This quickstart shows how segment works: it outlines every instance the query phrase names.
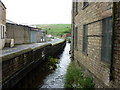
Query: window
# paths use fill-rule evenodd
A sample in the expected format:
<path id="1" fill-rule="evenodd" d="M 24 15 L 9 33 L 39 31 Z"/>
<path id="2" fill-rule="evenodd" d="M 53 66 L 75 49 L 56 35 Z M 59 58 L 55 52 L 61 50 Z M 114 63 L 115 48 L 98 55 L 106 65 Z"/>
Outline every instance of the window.
<path id="1" fill-rule="evenodd" d="M 1 25 L 1 39 L 3 39 L 3 25 Z"/>
<path id="2" fill-rule="evenodd" d="M 106 18 L 102 20 L 103 31 L 102 34 L 103 32 L 102 43 L 102 48 L 101 51 L 102 49 L 101 54 L 101 59 L 105 61 L 110 62 L 111 61 L 111 57 L 112 43 L 112 17 L 107 17 L 109 18 Z"/>
<path id="3" fill-rule="evenodd" d="M 84 0 L 83 4 L 83 8 L 87 7 L 89 5 L 88 0 Z"/>
<path id="4" fill-rule="evenodd" d="M 0 37 L 2 40 L 2 25 L 0 25 Z"/>
<path id="5" fill-rule="evenodd" d="M 1 39 L 4 39 L 5 37 L 5 26 L 4 25 L 0 25 L 1 35 Z"/>
<path id="6" fill-rule="evenodd" d="M 83 46 L 82 44 L 83 48 L 82 51 L 87 54 L 88 48 L 88 25 L 84 24 L 86 25 L 83 25 Z"/>
<path id="7" fill-rule="evenodd" d="M 74 32 L 74 48 L 78 48 L 78 27 L 75 27 Z"/>
<path id="8" fill-rule="evenodd" d="M 3 25 L 3 40 L 5 37 L 5 27 Z"/>
<path id="9" fill-rule="evenodd" d="M 83 7 L 87 6 L 88 4 L 88 2 L 83 2 Z"/>
<path id="10" fill-rule="evenodd" d="M 78 0 L 76 0 L 76 10 L 75 8 L 76 11 L 76 15 L 78 12 Z"/>

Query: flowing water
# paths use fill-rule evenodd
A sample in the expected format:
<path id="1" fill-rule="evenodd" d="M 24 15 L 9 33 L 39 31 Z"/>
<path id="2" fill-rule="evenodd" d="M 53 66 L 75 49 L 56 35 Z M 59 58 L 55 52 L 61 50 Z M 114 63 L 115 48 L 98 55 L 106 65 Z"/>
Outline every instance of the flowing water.
<path id="1" fill-rule="evenodd" d="M 43 84 L 41 87 L 42 88 L 64 88 L 64 77 L 66 73 L 68 67 L 70 63 L 70 54 L 69 53 L 70 49 L 70 45 L 71 44 L 67 43 L 63 52 L 62 55 L 61 55 L 59 60 L 61 61 L 57 64 L 57 66 L 56 70 L 52 73 L 50 74 L 44 79 Z"/>

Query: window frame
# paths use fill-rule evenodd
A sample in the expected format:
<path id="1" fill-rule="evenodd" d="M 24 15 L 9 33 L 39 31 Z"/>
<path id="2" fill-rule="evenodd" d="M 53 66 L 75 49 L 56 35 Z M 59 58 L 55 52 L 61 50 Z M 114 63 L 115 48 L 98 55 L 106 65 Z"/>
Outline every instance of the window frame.
<path id="1" fill-rule="evenodd" d="M 83 26 L 83 34 L 82 47 L 82 51 L 83 53 L 88 55 L 88 26 L 89 25 L 85 24 Z"/>
<path id="2" fill-rule="evenodd" d="M 5 27 L 3 25 L 3 39 L 5 39 Z"/>
<path id="3" fill-rule="evenodd" d="M 5 39 L 5 25 L 0 25 L 1 33 L 1 39 Z"/>
<path id="4" fill-rule="evenodd" d="M 102 38 L 101 51 L 101 60 L 106 62 L 110 63 L 112 58 L 111 56 L 112 52 L 112 26 L 113 28 L 112 23 L 112 17 L 106 17 L 108 18 L 104 18 L 102 21 Z M 111 25 L 111 26 L 110 27 L 110 25 Z"/>
<path id="5" fill-rule="evenodd" d="M 78 49 L 78 26 L 75 26 L 74 29 L 74 49 Z"/>
<path id="6" fill-rule="evenodd" d="M 75 15 L 79 14 L 78 13 L 78 6 L 79 8 L 78 0 L 76 0 L 75 7 L 75 12 L 76 14 Z"/>
<path id="7" fill-rule="evenodd" d="M 88 5 L 89 7 L 89 2 L 87 0 L 83 0 L 82 7 L 82 9 L 85 9 Z"/>

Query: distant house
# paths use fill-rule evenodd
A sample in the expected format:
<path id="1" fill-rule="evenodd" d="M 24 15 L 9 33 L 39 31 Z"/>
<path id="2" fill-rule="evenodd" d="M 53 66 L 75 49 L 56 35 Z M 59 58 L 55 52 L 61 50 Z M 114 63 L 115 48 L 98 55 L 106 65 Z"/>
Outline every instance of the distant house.
<path id="1" fill-rule="evenodd" d="M 63 35 L 63 38 L 71 37 L 71 34 L 69 33 L 67 33 Z"/>
<path id="2" fill-rule="evenodd" d="M 75 2 L 73 2 L 72 13 L 72 41 L 71 46 L 72 56 L 77 65 L 83 67 L 86 74 L 88 73 L 92 76 L 93 76 L 95 84 L 95 87 L 99 88 L 106 87 L 119 87 L 120 89 L 120 11 L 120 2 L 113 3 L 111 2 L 77 2 L 79 0 L 75 0 L 77 1 Z M 113 7 L 111 6 L 114 6 L 114 9 Z"/>
<path id="3" fill-rule="evenodd" d="M 6 8 L 4 4 L 3 4 L 1 0 L 0 1 L 0 49 L 2 49 L 3 48 L 5 44 L 5 40 L 6 36 L 5 34 L 6 30 Z"/>

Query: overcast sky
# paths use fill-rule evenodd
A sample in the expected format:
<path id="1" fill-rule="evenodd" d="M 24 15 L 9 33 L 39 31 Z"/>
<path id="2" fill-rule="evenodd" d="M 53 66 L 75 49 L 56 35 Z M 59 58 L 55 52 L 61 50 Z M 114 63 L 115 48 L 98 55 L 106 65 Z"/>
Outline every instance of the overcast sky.
<path id="1" fill-rule="evenodd" d="M 6 10 L 6 18 L 14 22 L 21 24 L 65 24 L 63 23 L 67 24 L 71 23 L 71 14 L 72 4 L 72 0 L 2 0 L 2 1 L 5 5 L 7 9 Z"/>

